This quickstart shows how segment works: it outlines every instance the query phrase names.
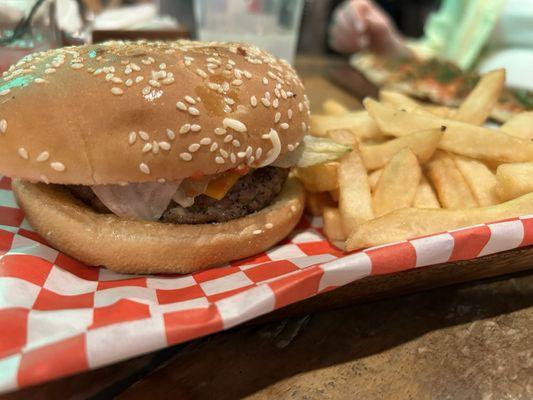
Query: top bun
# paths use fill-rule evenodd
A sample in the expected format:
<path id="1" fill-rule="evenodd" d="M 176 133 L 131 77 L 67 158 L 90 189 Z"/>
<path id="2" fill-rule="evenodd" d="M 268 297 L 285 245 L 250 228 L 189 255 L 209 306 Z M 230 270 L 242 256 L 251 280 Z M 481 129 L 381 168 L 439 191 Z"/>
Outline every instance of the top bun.
<path id="1" fill-rule="evenodd" d="M 64 48 L 26 56 L 4 73 L 0 81 L 0 174 L 32 181 L 86 185 L 157 181 L 176 181 L 198 174 L 211 175 L 231 169 L 245 163 L 257 167 L 272 163 L 277 156 L 295 149 L 309 127 L 309 104 L 301 82 L 290 65 L 255 47 L 233 43 L 207 43 L 187 41 L 163 42 L 130 42 L 115 41 L 96 45 Z"/>

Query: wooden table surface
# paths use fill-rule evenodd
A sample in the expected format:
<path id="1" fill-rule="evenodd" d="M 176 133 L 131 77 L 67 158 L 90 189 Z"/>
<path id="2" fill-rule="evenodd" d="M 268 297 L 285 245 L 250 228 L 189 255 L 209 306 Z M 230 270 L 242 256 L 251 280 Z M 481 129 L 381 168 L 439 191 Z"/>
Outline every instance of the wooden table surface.
<path id="1" fill-rule="evenodd" d="M 533 336 L 529 333 L 533 325 L 533 273 L 522 273 L 479 282 L 438 289 L 433 291 L 347 307 L 338 310 L 309 314 L 258 325 L 239 327 L 201 339 L 96 370 L 0 396 L 0 400 L 29 399 L 101 399 L 117 397 L 123 399 L 165 398 L 186 399 L 284 398 L 297 399 L 479 399 L 533 399 Z M 321 76 L 330 65 L 339 65 L 343 61 L 318 58 L 299 58 L 297 67 L 304 80 L 315 112 L 320 110 L 321 102 L 329 96 L 352 108 L 360 107 L 360 102 Z"/>

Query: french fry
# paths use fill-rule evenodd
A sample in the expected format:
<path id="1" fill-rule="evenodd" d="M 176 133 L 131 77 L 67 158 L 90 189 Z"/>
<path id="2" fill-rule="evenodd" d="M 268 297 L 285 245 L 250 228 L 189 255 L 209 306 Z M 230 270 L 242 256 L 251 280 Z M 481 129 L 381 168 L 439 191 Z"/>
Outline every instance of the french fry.
<path id="1" fill-rule="evenodd" d="M 369 184 L 372 192 L 374 192 L 375 189 L 383 171 L 383 169 L 378 169 L 369 174 L 368 177 Z"/>
<path id="2" fill-rule="evenodd" d="M 425 104 L 424 103 L 423 108 L 428 111 L 432 114 L 438 117 L 443 118 L 450 118 L 454 110 L 448 107 L 430 104 Z"/>
<path id="3" fill-rule="evenodd" d="M 510 218 L 533 213 L 533 192 L 513 200 L 496 205 L 471 209 L 424 209 L 414 208 L 400 209 L 361 225 L 347 238 L 347 250 L 351 251 L 367 247 L 404 240 L 420 236 L 454 229 L 467 226 Z"/>
<path id="4" fill-rule="evenodd" d="M 310 192 L 324 192 L 337 189 L 339 185 L 338 182 L 338 176 L 339 162 L 328 162 L 326 163 L 318 164 L 303 168 L 298 168 L 296 171 L 296 175 L 303 184 L 305 189 Z"/>
<path id="5" fill-rule="evenodd" d="M 349 113 L 350 111 L 349 109 L 339 102 L 333 99 L 327 99 L 322 105 L 324 113 L 327 115 L 333 115 L 333 116 L 345 114 Z"/>
<path id="6" fill-rule="evenodd" d="M 348 129 L 335 129 L 327 132 L 327 137 L 336 142 L 345 146 L 354 147 L 358 142 L 357 136 L 354 133 L 354 132 Z"/>
<path id="7" fill-rule="evenodd" d="M 307 192 L 306 197 L 306 209 L 311 215 L 318 216 L 322 216 L 325 207 L 334 207 L 335 205 L 333 201 L 327 192 L 314 193 L 312 192 Z"/>
<path id="8" fill-rule="evenodd" d="M 355 230 L 358 225 L 373 218 L 372 201 L 367 173 L 362 161 L 361 154 L 357 145 L 352 148 L 352 151 L 344 156 L 340 162 L 338 173 L 339 193 L 339 211 L 342 217 L 343 223 L 343 230 L 346 236 Z"/>
<path id="9" fill-rule="evenodd" d="M 527 140 L 533 140 L 533 110 L 528 112 L 523 112 L 514 116 L 506 122 L 500 127 L 500 130 L 509 135 L 519 138 Z"/>
<path id="10" fill-rule="evenodd" d="M 343 231 L 341 215 L 338 208 L 332 207 L 325 207 L 323 211 L 323 216 L 324 232 L 327 238 L 331 241 L 342 241 L 346 240 L 346 236 Z"/>
<path id="11" fill-rule="evenodd" d="M 368 98 L 363 101 L 366 108 L 384 134 L 402 137 L 421 130 L 441 128 L 444 133 L 439 145 L 441 149 L 473 158 L 499 161 L 504 162 L 522 162 L 533 161 L 533 142 L 511 136 L 486 128 L 476 126 L 457 121 L 412 113 L 397 111 Z"/>
<path id="12" fill-rule="evenodd" d="M 498 167 L 496 175 L 499 185 L 499 193 L 502 199 L 511 199 L 533 191 L 533 163 L 517 163 L 513 164 L 503 164 Z"/>
<path id="13" fill-rule="evenodd" d="M 427 165 L 427 173 L 437 192 L 440 204 L 446 208 L 463 208 L 476 207 L 478 205 L 465 179 L 457 167 L 451 155 L 442 151 L 438 151 Z"/>
<path id="14" fill-rule="evenodd" d="M 385 166 L 373 194 L 373 208 L 375 216 L 380 216 L 396 209 L 410 207 L 416 194 L 421 175 L 421 170 L 415 154 L 408 148 L 404 148 L 397 153 Z"/>
<path id="15" fill-rule="evenodd" d="M 496 177 L 484 163 L 478 160 L 473 159 L 461 156 L 455 155 L 454 160 L 457 167 L 463 176 L 479 206 L 487 206 L 497 204 L 500 202 L 497 192 L 498 183 Z"/>
<path id="16" fill-rule="evenodd" d="M 311 115 L 311 134 L 317 136 L 326 136 L 328 131 L 338 129 L 347 129 L 352 130 L 357 137 L 362 140 L 381 137 L 382 135 L 376 124 L 366 111 L 362 110 L 361 111 L 353 112 L 346 114 L 334 116 L 328 115 Z"/>
<path id="17" fill-rule="evenodd" d="M 413 202 L 413 207 L 420 208 L 440 208 L 440 204 L 438 200 L 437 196 L 433 188 L 427 179 L 423 173 Z"/>
<path id="18" fill-rule="evenodd" d="M 447 107 L 421 103 L 403 94 L 397 92 L 385 90 L 380 90 L 379 95 L 380 101 L 397 109 L 402 109 L 406 111 L 429 115 L 433 115 L 444 118 L 448 118 L 451 114 L 451 109 Z"/>
<path id="19" fill-rule="evenodd" d="M 430 159 L 436 149 L 438 144 L 442 137 L 442 133 L 440 129 L 432 129 L 434 130 L 423 131 L 389 141 L 382 144 L 374 145 L 361 145 L 361 152 L 365 166 L 369 170 L 373 170 L 381 168 L 388 162 L 403 148 L 408 148 L 412 150 L 418 158 L 421 164 Z"/>
<path id="20" fill-rule="evenodd" d="M 482 125 L 489 116 L 501 93 L 504 87 L 505 81 L 505 69 L 499 69 L 487 73 L 483 75 L 473 90 L 469 94 L 456 111 L 451 118 L 461 121 L 471 123 L 477 125 Z"/>

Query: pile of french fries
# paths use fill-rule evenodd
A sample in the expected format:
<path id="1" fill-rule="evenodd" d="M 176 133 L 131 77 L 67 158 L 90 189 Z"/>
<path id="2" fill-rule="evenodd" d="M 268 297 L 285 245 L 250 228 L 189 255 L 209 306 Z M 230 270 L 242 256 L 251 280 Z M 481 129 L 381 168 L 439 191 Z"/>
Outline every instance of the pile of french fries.
<path id="1" fill-rule="evenodd" d="M 379 101 L 368 98 L 363 101 L 365 110 L 351 111 L 334 100 L 328 100 L 323 103 L 324 115 L 312 115 L 311 134 L 329 138 L 339 143 L 350 146 L 352 150 L 340 160 L 298 169 L 296 173 L 308 192 L 307 209 L 311 214 L 323 217 L 325 235 L 337 246 L 347 250 L 354 250 L 482 223 L 490 222 L 533 213 L 533 111 L 517 115 L 503 125 L 494 129 L 484 126 L 505 84 L 505 70 L 497 70 L 485 74 L 464 102 L 457 109 L 423 104 L 399 93 L 380 91 Z"/>

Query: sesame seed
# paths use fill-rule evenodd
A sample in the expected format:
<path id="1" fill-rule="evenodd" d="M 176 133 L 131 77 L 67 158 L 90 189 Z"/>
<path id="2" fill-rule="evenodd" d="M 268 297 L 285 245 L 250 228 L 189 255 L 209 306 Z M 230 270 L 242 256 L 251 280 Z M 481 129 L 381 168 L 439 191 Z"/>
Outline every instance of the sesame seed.
<path id="1" fill-rule="evenodd" d="M 302 129 L 304 132 L 307 130 L 307 126 L 306 126 L 305 122 L 303 122 L 301 123 Z"/>
<path id="2" fill-rule="evenodd" d="M 158 142 L 158 146 L 163 150 L 167 151 L 170 150 L 171 146 L 170 143 L 169 143 L 165 141 L 160 141 L 162 142 Z"/>
<path id="3" fill-rule="evenodd" d="M 271 223 L 267 223 L 266 225 L 265 223 L 265 228 L 267 229 L 271 229 L 273 228 L 273 224 Z"/>
<path id="4" fill-rule="evenodd" d="M 153 140 L 152 147 L 152 151 L 154 154 L 158 154 L 159 152 L 159 146 L 158 142 L 154 141 Z"/>
<path id="5" fill-rule="evenodd" d="M 158 178 L 157 181 L 159 183 L 165 183 L 166 181 L 166 179 L 164 178 Z"/>
<path id="6" fill-rule="evenodd" d="M 191 154 L 187 152 L 182 152 L 184 153 L 180 153 L 180 155 L 179 155 L 181 159 L 185 161 L 189 161 L 193 158 Z"/>
<path id="7" fill-rule="evenodd" d="M 261 157 L 262 153 L 262 148 L 260 147 L 256 149 L 255 157 L 258 159 Z"/>
<path id="8" fill-rule="evenodd" d="M 190 115 L 198 116 L 200 113 L 200 111 L 196 108 L 191 106 L 191 107 L 188 108 L 188 111 Z"/>
<path id="9" fill-rule="evenodd" d="M 152 150 L 152 146 L 153 147 L 151 143 L 145 143 L 145 144 L 142 149 L 142 152 L 145 153 L 146 153 Z"/>
<path id="10" fill-rule="evenodd" d="M 166 130 L 166 134 L 169 139 L 170 140 L 174 140 L 176 136 L 174 132 L 174 131 L 170 130 L 172 129 L 167 128 Z"/>
<path id="11" fill-rule="evenodd" d="M 302 112 L 303 110 L 303 106 L 302 102 L 299 102 L 298 107 L 299 111 Z"/>
<path id="12" fill-rule="evenodd" d="M 292 109 L 289 108 L 287 112 L 289 120 L 292 119 L 292 115 L 293 115 Z"/>
<path id="13" fill-rule="evenodd" d="M 232 163 L 236 163 L 237 160 L 235 155 L 236 154 L 232 153 L 230 155 L 230 160 Z"/>
<path id="14" fill-rule="evenodd" d="M 196 101 L 190 96 L 185 96 L 184 99 L 189 103 L 194 105 L 195 103 L 196 105 Z"/>
<path id="15" fill-rule="evenodd" d="M 268 76 L 273 79 L 277 79 L 277 77 L 273 72 L 269 70 L 267 73 Z"/>
<path id="16" fill-rule="evenodd" d="M 49 152 L 45 151 L 43 151 L 36 157 L 36 161 L 39 162 L 43 162 L 48 160 L 50 156 Z"/>
<path id="17" fill-rule="evenodd" d="M 121 95 L 123 94 L 123 90 L 122 89 L 117 87 L 113 87 L 112 89 L 111 87 L 111 93 L 115 95 Z"/>
<path id="18" fill-rule="evenodd" d="M 148 165 L 144 163 L 140 163 L 139 166 L 140 171 L 145 174 L 150 174 L 150 169 Z"/>
<path id="19" fill-rule="evenodd" d="M 228 143 L 232 141 L 233 140 L 233 136 L 230 134 L 228 135 L 224 138 L 224 143 Z"/>
<path id="20" fill-rule="evenodd" d="M 56 72 L 56 69 L 52 68 L 49 68 L 45 69 L 44 73 L 47 74 L 52 74 Z"/>
<path id="21" fill-rule="evenodd" d="M 142 90 L 142 94 L 144 95 L 148 95 L 149 94 L 151 90 L 150 86 L 145 86 Z"/>
<path id="22" fill-rule="evenodd" d="M 223 149 L 221 149 L 223 148 L 219 149 L 220 154 L 225 158 L 228 158 L 229 157 L 229 153 Z"/>
<path id="23" fill-rule="evenodd" d="M 231 105 L 235 104 L 235 101 L 232 99 L 228 97 L 225 97 L 224 100 L 227 104 Z"/>
<path id="24" fill-rule="evenodd" d="M 262 230 L 258 229 L 259 230 L 255 230 L 251 233 L 253 233 L 253 235 L 258 235 L 262 233 Z"/>
<path id="25" fill-rule="evenodd" d="M 47 81 L 41 78 L 37 78 L 36 77 L 35 82 L 40 84 L 44 83 L 48 82 Z"/>
<path id="26" fill-rule="evenodd" d="M 244 76 L 248 79 L 249 79 L 253 76 L 252 75 L 249 71 L 245 70 L 246 71 L 243 71 Z"/>
<path id="27" fill-rule="evenodd" d="M 184 134 L 189 132 L 191 128 L 191 125 L 189 124 L 184 124 L 180 127 L 179 132 L 180 134 Z"/>
<path id="28" fill-rule="evenodd" d="M 239 141 L 236 139 L 235 138 L 232 142 L 232 145 L 235 147 L 240 147 L 241 145 L 240 141 Z"/>
<path id="29" fill-rule="evenodd" d="M 226 104 L 223 109 L 225 113 L 231 113 L 232 111 L 231 107 L 230 106 Z"/>
<path id="30" fill-rule="evenodd" d="M 161 63 L 159 66 L 160 69 L 162 70 L 166 69 L 166 65 L 165 63 Z"/>
<path id="31" fill-rule="evenodd" d="M 203 78 L 206 78 L 207 76 L 207 74 L 205 73 L 206 72 L 200 69 L 197 69 L 196 72 L 196 74 Z"/>
<path id="32" fill-rule="evenodd" d="M 250 158 L 252 156 L 253 150 L 251 146 L 248 146 L 245 153 L 247 158 Z"/>
<path id="33" fill-rule="evenodd" d="M 225 162 L 225 161 L 222 157 L 218 156 L 215 158 L 215 162 L 218 164 L 224 164 Z"/>
<path id="34" fill-rule="evenodd" d="M 136 132 L 132 131 L 133 132 L 130 132 L 128 139 L 129 144 L 132 145 L 136 142 L 137 136 Z"/>
<path id="35" fill-rule="evenodd" d="M 265 107 L 269 107 L 270 105 L 270 101 L 267 99 L 263 97 L 262 99 L 261 97 L 261 101 L 262 103 Z"/>
<path id="36" fill-rule="evenodd" d="M 207 145 L 211 144 L 211 139 L 207 137 L 205 137 L 201 139 L 200 142 L 201 145 Z"/>
<path id="37" fill-rule="evenodd" d="M 271 99 L 271 95 L 269 91 L 266 91 L 264 97 L 269 100 Z"/>
<path id="38" fill-rule="evenodd" d="M 209 81 L 208 86 L 209 88 L 213 90 L 218 90 L 220 87 L 220 85 L 216 83 L 210 82 Z"/>
<path id="39" fill-rule="evenodd" d="M 200 146 L 200 144 L 196 143 L 190 144 L 188 148 L 189 152 L 193 153 L 199 150 Z"/>
<path id="40" fill-rule="evenodd" d="M 280 126 L 281 128 L 285 130 L 289 129 L 289 124 L 284 122 L 285 123 L 281 123 Z"/>
<path id="41" fill-rule="evenodd" d="M 24 148 L 22 147 L 18 149 L 18 153 L 20 157 L 26 160 L 29 158 L 28 151 Z"/>
<path id="42" fill-rule="evenodd" d="M 114 75 L 111 73 L 107 73 L 105 77 L 106 82 L 107 81 L 110 81 L 113 77 Z"/>
<path id="43" fill-rule="evenodd" d="M 176 107 L 181 110 L 186 111 L 187 109 L 187 107 L 183 102 L 179 101 L 176 103 Z"/>
<path id="44" fill-rule="evenodd" d="M 148 80 L 150 81 L 148 82 L 150 86 L 155 87 L 159 87 L 162 85 L 159 82 L 153 79 L 150 79 L 152 80 Z"/>
<path id="45" fill-rule="evenodd" d="M 230 118 L 224 118 L 223 123 L 223 124 L 226 128 L 230 128 L 238 132 L 242 133 L 247 132 L 247 128 L 245 124 L 238 120 Z"/>
<path id="46" fill-rule="evenodd" d="M 130 65 L 131 69 L 135 71 L 139 71 L 141 70 L 140 66 L 134 63 L 131 63 Z"/>
<path id="47" fill-rule="evenodd" d="M 117 83 L 123 83 L 123 80 L 121 78 L 117 77 L 113 77 L 111 80 L 112 82 Z"/>
<path id="48" fill-rule="evenodd" d="M 66 168 L 64 164 L 60 162 L 52 162 L 50 165 L 52 169 L 53 169 L 56 171 L 61 172 L 65 171 Z"/>
<path id="49" fill-rule="evenodd" d="M 5 119 L 1 119 L 3 120 L 0 120 L 0 133 L 6 133 L 7 129 L 7 121 Z"/>
<path id="50" fill-rule="evenodd" d="M 139 82 L 143 81 L 144 77 L 142 76 L 137 76 L 135 79 L 135 83 L 141 83 Z"/>
<path id="51" fill-rule="evenodd" d="M 193 132 L 197 132 L 201 130 L 201 126 L 197 124 L 192 124 L 191 127 L 191 131 Z"/>
<path id="52" fill-rule="evenodd" d="M 238 151 L 237 156 L 240 158 L 245 158 L 246 156 L 246 152 L 241 152 L 243 151 L 239 152 Z"/>
<path id="53" fill-rule="evenodd" d="M 127 76 L 128 75 L 132 73 L 132 68 L 130 66 L 126 66 L 124 70 L 124 72 Z"/>
<path id="54" fill-rule="evenodd" d="M 147 141 L 149 140 L 149 136 L 147 132 L 143 131 L 139 131 L 139 135 L 143 141 Z"/>
<path id="55" fill-rule="evenodd" d="M 281 96 L 280 91 L 277 87 L 274 89 L 274 92 L 276 96 L 277 97 L 279 98 Z"/>
<path id="56" fill-rule="evenodd" d="M 293 144 L 289 144 L 288 143 L 287 148 L 289 151 L 293 151 L 295 148 Z"/>
<path id="57" fill-rule="evenodd" d="M 255 96 L 251 96 L 250 101 L 250 105 L 251 103 L 252 107 L 256 107 L 257 105 L 257 98 Z"/>
<path id="58" fill-rule="evenodd" d="M 279 100 L 276 98 L 275 98 L 272 103 L 272 104 L 274 108 L 278 108 L 279 104 Z"/>
<path id="59" fill-rule="evenodd" d="M 133 82 L 132 79 L 128 79 L 127 81 L 126 79 L 125 85 L 128 87 L 132 86 Z"/>
<path id="60" fill-rule="evenodd" d="M 214 129 L 214 133 L 217 135 L 225 135 L 226 133 L 226 129 L 219 127 L 218 127 Z"/>
<path id="61" fill-rule="evenodd" d="M 1 91 L 0 92 L 0 96 L 2 96 L 6 95 L 10 93 L 10 89 L 9 88 Z"/>
<path id="62" fill-rule="evenodd" d="M 269 83 L 268 79 L 265 77 L 263 77 L 262 80 L 263 84 L 266 85 Z"/>
<path id="63" fill-rule="evenodd" d="M 239 79 L 236 79 L 232 81 L 231 84 L 235 86 L 239 86 L 242 85 L 243 81 Z"/>
<path id="64" fill-rule="evenodd" d="M 281 114 L 280 112 L 276 112 L 274 120 L 275 123 L 278 123 L 279 122 L 281 118 Z"/>
<path id="65" fill-rule="evenodd" d="M 214 144 L 213 142 L 210 148 L 210 151 L 213 152 L 217 150 L 218 148 L 218 143 L 214 142 Z"/>
<path id="66" fill-rule="evenodd" d="M 73 63 L 75 64 L 71 64 L 71 68 L 76 70 L 80 69 L 84 67 L 84 64 L 80 63 Z"/>

